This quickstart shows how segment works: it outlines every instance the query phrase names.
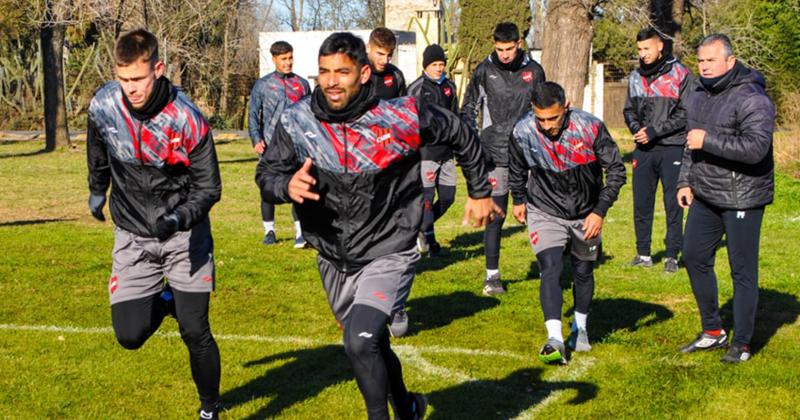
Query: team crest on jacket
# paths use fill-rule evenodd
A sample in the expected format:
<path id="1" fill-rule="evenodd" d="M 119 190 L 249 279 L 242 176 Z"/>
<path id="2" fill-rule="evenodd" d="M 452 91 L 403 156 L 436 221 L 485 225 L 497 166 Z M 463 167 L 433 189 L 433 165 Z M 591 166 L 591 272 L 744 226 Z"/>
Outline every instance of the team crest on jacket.
<path id="1" fill-rule="evenodd" d="M 302 87 L 298 84 L 296 83 L 292 85 L 292 89 L 296 92 L 300 93 L 302 91 Z"/>
<path id="2" fill-rule="evenodd" d="M 523 71 L 522 74 L 522 79 L 527 83 L 528 83 L 532 82 L 533 78 L 533 75 L 531 71 Z"/>
<path id="3" fill-rule="evenodd" d="M 393 83 L 393 78 L 391 75 L 388 75 L 384 76 L 384 85 L 387 87 L 392 87 Z"/>
<path id="4" fill-rule="evenodd" d="M 376 142 L 382 145 L 392 140 L 392 134 L 390 128 L 384 127 L 378 125 L 374 125 L 369 128 L 375 135 Z"/>
<path id="5" fill-rule="evenodd" d="M 450 87 L 446 87 L 443 89 L 443 93 L 447 96 L 449 97 L 452 96 L 452 91 Z"/>

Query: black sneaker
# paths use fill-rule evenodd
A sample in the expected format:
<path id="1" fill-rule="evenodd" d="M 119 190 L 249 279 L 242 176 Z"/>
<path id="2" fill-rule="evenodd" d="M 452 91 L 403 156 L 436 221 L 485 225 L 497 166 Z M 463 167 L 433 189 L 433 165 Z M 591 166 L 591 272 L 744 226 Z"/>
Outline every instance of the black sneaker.
<path id="1" fill-rule="evenodd" d="M 669 257 L 665 259 L 664 266 L 664 272 L 669 274 L 677 272 L 679 269 L 678 260 L 675 258 L 669 258 Z"/>
<path id="2" fill-rule="evenodd" d="M 412 400 L 412 412 L 414 420 L 420 420 L 424 418 L 427 408 L 428 402 L 426 396 L 422 394 L 416 393 L 409 393 L 409 395 Z"/>
<path id="3" fill-rule="evenodd" d="M 219 413 L 222 409 L 222 406 L 220 402 L 218 402 L 210 406 L 202 406 L 199 410 L 199 420 L 219 420 Z"/>
<path id="4" fill-rule="evenodd" d="M 744 362 L 750 360 L 751 356 L 750 350 L 748 345 L 733 344 L 725 355 L 721 359 L 722 362 L 731 363 L 735 363 L 733 364 Z"/>
<path id="5" fill-rule="evenodd" d="M 265 245 L 272 245 L 276 243 L 276 237 L 274 231 L 269 231 L 271 232 L 266 233 L 262 242 Z"/>
<path id="6" fill-rule="evenodd" d="M 652 258 L 647 259 L 642 256 L 638 255 L 636 255 L 631 262 L 630 265 L 634 267 L 640 267 L 649 268 L 653 266 L 653 263 Z"/>
<path id="7" fill-rule="evenodd" d="M 389 327 L 389 331 L 392 337 L 401 337 L 405 335 L 408 330 L 409 322 L 408 315 L 404 309 L 395 313 L 390 321 Z"/>
<path id="8" fill-rule="evenodd" d="M 538 356 L 540 361 L 547 364 L 567 365 L 566 354 L 566 350 L 563 342 L 553 338 L 548 338 L 547 342 L 541 349 Z"/>
<path id="9" fill-rule="evenodd" d="M 418 233 L 417 240 L 417 249 L 420 254 L 424 254 L 428 252 L 429 250 L 429 246 L 425 237 L 423 233 Z"/>
<path id="10" fill-rule="evenodd" d="M 690 353 L 701 350 L 708 350 L 720 348 L 724 348 L 726 345 L 728 336 L 723 329 L 720 334 L 716 336 L 701 332 L 696 339 L 691 342 L 680 349 L 681 353 Z"/>

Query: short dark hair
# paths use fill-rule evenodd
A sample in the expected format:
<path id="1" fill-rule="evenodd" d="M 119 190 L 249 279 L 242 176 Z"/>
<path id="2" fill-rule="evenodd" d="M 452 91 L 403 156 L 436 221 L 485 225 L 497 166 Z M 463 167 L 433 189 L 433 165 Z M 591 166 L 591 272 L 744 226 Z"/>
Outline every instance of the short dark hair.
<path id="1" fill-rule="evenodd" d="M 520 40 L 520 36 L 519 31 L 517 25 L 511 22 L 502 22 L 497 24 L 493 32 L 493 40 L 496 42 L 516 42 Z"/>
<path id="2" fill-rule="evenodd" d="M 150 32 L 142 28 L 135 29 L 124 34 L 117 40 L 114 51 L 114 58 L 117 66 L 127 66 L 141 59 L 148 62 L 153 65 L 159 60 L 158 41 L 156 37 Z"/>
<path id="3" fill-rule="evenodd" d="M 339 53 L 345 54 L 359 67 L 369 64 L 365 46 L 363 40 L 350 32 L 338 32 L 332 34 L 324 40 L 319 50 L 319 57 L 333 55 Z"/>
<path id="4" fill-rule="evenodd" d="M 369 43 L 376 46 L 380 48 L 385 48 L 393 51 L 396 46 L 397 41 L 394 33 L 390 30 L 384 27 L 378 27 L 372 31 L 369 37 Z"/>
<path id="5" fill-rule="evenodd" d="M 730 39 L 727 35 L 719 33 L 715 33 L 707 36 L 701 40 L 697 47 L 697 51 L 701 47 L 709 45 L 718 42 L 722 43 L 724 52 L 726 58 L 733 55 L 733 49 L 732 44 Z"/>
<path id="6" fill-rule="evenodd" d="M 639 42 L 655 38 L 664 43 L 664 40 L 658 30 L 652 27 L 648 27 L 639 31 L 636 37 L 636 41 Z"/>
<path id="7" fill-rule="evenodd" d="M 550 81 L 539 84 L 534 88 L 531 101 L 534 106 L 541 109 L 550 107 L 557 104 L 562 106 L 566 105 L 566 99 L 564 90 L 559 84 Z"/>
<path id="8" fill-rule="evenodd" d="M 274 56 L 282 55 L 293 51 L 293 47 L 288 42 L 282 41 L 277 41 L 271 45 L 270 50 L 271 55 Z"/>

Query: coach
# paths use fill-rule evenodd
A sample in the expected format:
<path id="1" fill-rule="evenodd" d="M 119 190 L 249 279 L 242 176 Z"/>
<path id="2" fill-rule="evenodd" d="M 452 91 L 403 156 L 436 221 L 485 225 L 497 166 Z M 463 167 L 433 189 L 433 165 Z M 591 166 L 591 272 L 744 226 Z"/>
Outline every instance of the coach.
<path id="1" fill-rule="evenodd" d="M 716 247 L 725 234 L 734 289 L 733 309 L 735 334 L 730 349 L 721 361 L 736 363 L 748 360 L 750 356 L 749 344 L 753 333 L 758 296 L 758 263 L 759 235 L 765 206 L 773 201 L 774 187 L 773 139 L 775 107 L 765 92 L 765 81 L 760 73 L 743 65 L 735 58 L 729 37 L 715 33 L 702 40 L 697 51 L 700 76 L 692 86 L 687 98 L 687 142 L 678 183 L 677 199 L 683 208 L 689 208 L 685 231 L 683 257 L 700 312 L 703 331 L 696 340 L 681 349 L 684 353 L 726 346 L 728 338 L 721 323 L 714 265 Z"/>

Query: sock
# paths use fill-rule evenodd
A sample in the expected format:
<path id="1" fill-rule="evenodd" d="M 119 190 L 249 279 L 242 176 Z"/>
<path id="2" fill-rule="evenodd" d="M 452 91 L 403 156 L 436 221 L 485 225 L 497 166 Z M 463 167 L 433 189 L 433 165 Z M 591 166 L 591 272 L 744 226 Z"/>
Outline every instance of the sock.
<path id="1" fill-rule="evenodd" d="M 548 339 L 553 338 L 563 343 L 562 326 L 562 322 L 559 320 L 550 319 L 545 321 L 545 325 L 548 333 Z"/>
<path id="2" fill-rule="evenodd" d="M 704 330 L 704 334 L 705 333 L 712 336 L 720 336 L 723 331 L 722 329 L 719 329 L 715 330 Z"/>
<path id="3" fill-rule="evenodd" d="M 301 225 L 299 221 L 295 221 L 294 223 L 295 231 L 295 237 L 298 238 L 302 236 L 302 234 Z"/>
<path id="4" fill-rule="evenodd" d="M 586 325 L 588 316 L 588 314 L 584 314 L 576 311 L 575 313 L 574 311 L 574 321 L 578 329 L 586 329 Z"/>
<path id="5" fill-rule="evenodd" d="M 263 221 L 263 225 L 265 233 L 266 234 L 274 231 L 274 221 Z"/>
<path id="6" fill-rule="evenodd" d="M 499 274 L 499 269 L 487 269 L 486 272 L 486 277 L 487 279 L 497 274 Z"/>
<path id="7" fill-rule="evenodd" d="M 649 256 L 646 256 L 640 255 L 639 258 L 645 261 L 651 261 L 652 259 L 652 257 L 648 255 Z"/>

